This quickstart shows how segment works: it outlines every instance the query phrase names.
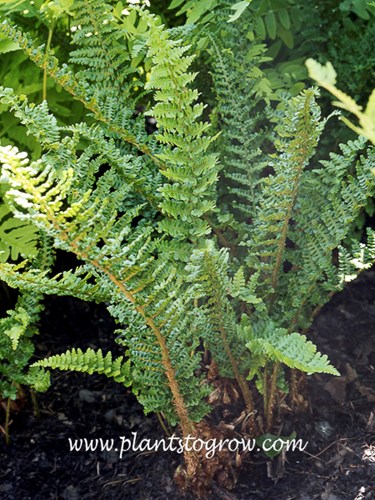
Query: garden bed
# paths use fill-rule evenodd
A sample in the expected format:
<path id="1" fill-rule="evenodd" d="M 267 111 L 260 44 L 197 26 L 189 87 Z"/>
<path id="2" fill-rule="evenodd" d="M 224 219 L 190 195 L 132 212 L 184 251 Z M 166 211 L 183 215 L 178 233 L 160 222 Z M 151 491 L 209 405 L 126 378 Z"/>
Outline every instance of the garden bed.
<path id="1" fill-rule="evenodd" d="M 326 353 L 341 373 L 341 378 L 315 375 L 308 379 L 307 393 L 311 412 L 287 417 L 282 433 L 296 431 L 298 437 L 310 442 L 304 452 L 289 452 L 284 464 L 280 455 L 270 466 L 265 455 L 256 452 L 243 458 L 245 465 L 234 490 L 228 493 L 216 488 L 214 498 L 253 499 L 316 499 L 331 500 L 350 499 L 363 500 L 375 497 L 375 414 L 374 410 L 375 394 L 375 270 L 370 270 L 334 297 L 316 318 L 311 336 L 321 351 Z M 8 500 L 47 499 L 117 499 L 128 498 L 145 499 L 184 498 L 174 485 L 173 475 L 181 456 L 169 452 L 127 452 L 121 459 L 116 452 L 70 452 L 68 438 L 92 438 L 115 439 L 136 432 L 139 438 L 160 439 L 166 436 L 155 415 L 145 417 L 141 408 L 130 391 L 102 376 L 53 371 L 53 382 L 49 392 L 37 396 L 41 417 L 34 416 L 32 404 L 28 395 L 13 408 L 10 446 L 6 447 L 3 438 L 0 444 L 0 497 Z M 103 306 L 97 306 L 68 298 L 47 297 L 40 337 L 37 342 L 38 356 L 61 352 L 66 347 L 93 347 L 120 353 L 111 333 L 115 325 Z M 278 481 L 271 480 L 266 473 L 271 471 L 282 476 Z"/>

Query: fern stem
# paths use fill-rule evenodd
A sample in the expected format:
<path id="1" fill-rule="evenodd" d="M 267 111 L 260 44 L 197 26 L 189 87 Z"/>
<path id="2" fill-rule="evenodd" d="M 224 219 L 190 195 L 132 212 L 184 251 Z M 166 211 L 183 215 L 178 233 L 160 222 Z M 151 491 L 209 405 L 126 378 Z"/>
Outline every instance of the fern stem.
<path id="1" fill-rule="evenodd" d="M 9 396 L 7 399 L 5 415 L 5 423 L 4 427 L 5 435 L 5 439 L 6 445 L 9 445 L 10 443 L 9 424 L 10 426 L 10 415 L 11 399 Z"/>
<path id="2" fill-rule="evenodd" d="M 254 415 L 254 405 L 252 393 L 244 376 L 240 373 L 239 368 L 237 362 L 234 357 L 229 345 L 227 338 L 226 332 L 223 324 L 221 322 L 220 329 L 220 334 L 224 347 L 227 356 L 231 363 L 234 374 L 237 381 L 241 390 L 245 403 L 246 409 L 249 416 L 249 426 L 251 431 L 254 436 L 256 435 L 256 425 Z"/>
<path id="3" fill-rule="evenodd" d="M 265 417 L 267 413 L 268 403 L 268 366 L 267 363 L 263 371 L 263 407 L 264 415 Z"/>
<path id="4" fill-rule="evenodd" d="M 223 304 L 223 300 L 220 293 L 213 293 L 213 307 L 215 315 L 215 325 L 219 332 L 225 352 L 231 364 L 232 369 L 241 391 L 245 402 L 246 409 L 249 415 L 249 426 L 252 433 L 256 436 L 256 426 L 254 414 L 255 410 L 252 393 L 244 376 L 240 372 L 238 364 L 233 354 L 228 340 L 228 336 L 223 318 L 227 315 L 229 316 L 230 314 L 227 307 Z M 212 285 L 212 289 L 216 292 L 220 289 L 220 284 L 215 270 L 210 268 L 209 267 L 208 272 L 211 278 L 210 281 Z"/>
<path id="5" fill-rule="evenodd" d="M 48 31 L 48 37 L 45 52 L 45 56 L 47 60 L 49 54 L 54 28 L 54 21 L 52 21 L 51 26 Z M 47 72 L 46 68 L 44 68 L 43 73 L 43 82 L 42 101 L 47 100 Z"/>
<path id="6" fill-rule="evenodd" d="M 122 282 L 117 279 L 108 269 L 102 267 L 98 261 L 89 259 L 87 255 L 76 251 L 77 256 L 89 262 L 100 271 L 107 275 L 112 282 L 116 285 L 128 301 L 132 303 L 136 311 L 144 318 L 145 322 L 150 328 L 154 334 L 159 344 L 161 351 L 163 364 L 170 389 L 172 393 L 177 413 L 179 417 L 182 433 L 184 437 L 193 436 L 196 434 L 195 427 L 191 421 L 182 395 L 178 383 L 175 369 L 172 364 L 170 357 L 168 348 L 164 337 L 161 331 L 152 318 L 148 317 L 143 307 L 136 304 L 136 300 L 132 293 L 126 289 Z M 184 455 L 186 463 L 188 476 L 193 477 L 198 466 L 199 461 L 196 453 L 192 449 L 191 451 L 185 450 Z"/>
<path id="7" fill-rule="evenodd" d="M 134 306 L 136 311 L 144 318 L 145 322 L 153 332 L 160 346 L 162 357 L 162 362 L 165 369 L 165 373 L 168 380 L 170 389 L 172 393 L 177 413 L 179 417 L 182 431 L 184 437 L 196 435 L 195 426 L 191 421 L 177 380 L 176 373 L 171 361 L 168 348 L 164 337 L 158 326 L 155 323 L 153 319 L 148 317 L 143 307 L 139 305 L 136 305 L 136 301 L 134 297 L 116 277 L 107 269 L 102 267 L 99 262 L 94 260 L 90 263 L 101 271 L 105 273 L 109 278 L 120 290 L 124 295 Z M 193 450 L 189 451 L 185 450 L 184 454 L 186 462 L 188 476 L 193 477 L 198 465 L 198 458 L 196 454 Z M 81 255 L 82 258 L 88 258 L 84 255 Z"/>
<path id="8" fill-rule="evenodd" d="M 273 367 L 272 374 L 269 382 L 268 399 L 266 418 L 266 429 L 268 432 L 271 428 L 273 423 L 273 412 L 275 404 L 276 389 L 277 383 L 277 378 L 279 369 L 279 365 L 277 362 Z"/>
<path id="9" fill-rule="evenodd" d="M 287 235 L 289 227 L 289 223 L 291 218 L 293 209 L 298 191 L 299 182 L 303 171 L 304 162 L 303 161 L 303 154 L 300 163 L 297 169 L 297 173 L 294 179 L 293 184 L 293 189 L 291 198 L 287 213 L 284 222 L 281 233 L 281 237 L 279 241 L 275 265 L 272 272 L 271 281 L 271 285 L 274 291 L 277 287 L 279 275 L 282 263 L 285 247 Z M 273 299 L 275 296 L 273 294 Z"/>
<path id="10" fill-rule="evenodd" d="M 167 429 L 167 426 L 166 426 L 161 413 L 159 412 L 156 413 L 160 426 L 162 427 L 162 428 L 166 436 L 171 436 L 171 432 Z"/>
<path id="11" fill-rule="evenodd" d="M 293 407 L 295 406 L 295 402 L 297 398 L 298 394 L 297 372 L 297 370 L 295 369 L 291 369 L 290 374 L 290 395 Z"/>
<path id="12" fill-rule="evenodd" d="M 35 393 L 35 390 L 32 388 L 30 388 L 30 394 L 32 402 L 34 416 L 37 418 L 40 418 L 40 411 L 39 407 Z"/>

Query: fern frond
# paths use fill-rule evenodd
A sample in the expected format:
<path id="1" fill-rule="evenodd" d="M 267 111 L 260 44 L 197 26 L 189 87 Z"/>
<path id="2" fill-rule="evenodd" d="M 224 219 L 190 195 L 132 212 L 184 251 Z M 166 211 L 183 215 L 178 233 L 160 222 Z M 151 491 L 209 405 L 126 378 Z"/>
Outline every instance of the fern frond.
<path id="1" fill-rule="evenodd" d="M 183 281 L 170 278 L 171 267 L 163 265 L 165 259 L 158 252 L 158 239 L 152 237 L 153 228 L 146 213 L 140 218 L 141 205 L 124 210 L 124 201 L 132 188 L 122 182 L 121 174 L 115 165 L 99 176 L 93 175 L 96 170 L 96 163 L 88 164 L 87 160 L 77 161 L 74 169 L 68 166 L 61 170 L 38 161 L 24 166 L 15 159 L 9 158 L 8 165 L 3 165 L 7 180 L 12 187 L 8 192 L 14 211 L 27 220 L 31 218 L 40 229 L 53 238 L 56 246 L 72 253 L 85 262 L 83 275 L 69 273 L 49 282 L 40 275 L 43 290 L 64 293 L 68 290 L 78 296 L 85 291 L 91 292 L 94 300 L 110 299 L 110 312 L 122 325 L 129 325 L 120 336 L 127 347 L 131 362 L 134 366 L 132 373 L 134 388 L 140 401 L 145 404 L 145 411 L 161 411 L 173 422 L 181 421 L 186 433 L 192 432 L 192 420 L 200 420 L 208 410 L 204 400 L 208 390 L 193 373 L 199 368 L 200 355 L 193 353 L 200 339 L 191 339 L 189 334 L 193 318 L 188 305 L 191 301 L 191 294 Z M 149 347 L 153 353 L 156 344 L 158 369 L 154 371 L 155 365 L 140 353 Z M 9 273 L 7 279 L 25 286 L 31 275 L 11 278 L 12 269 L 4 267 L 4 271 Z M 86 180 L 83 193 L 79 188 L 82 176 Z M 94 278 L 94 286 L 86 281 L 89 276 Z M 135 217 L 140 219 L 134 224 Z M 22 207 L 27 207 L 26 214 Z"/>
<path id="2" fill-rule="evenodd" d="M 74 26 L 72 42 L 77 48 L 70 52 L 70 62 L 84 67 L 75 75 L 81 80 L 85 82 L 89 88 L 96 89 L 100 94 L 109 93 L 116 96 L 123 104 L 129 99 L 131 86 L 140 85 L 141 81 L 132 82 L 130 76 L 134 76 L 137 72 L 136 68 L 131 67 L 131 58 L 124 43 L 127 32 L 116 23 L 112 11 L 112 6 L 100 0 L 93 0 L 87 1 L 79 0 L 74 2 L 72 9 L 74 17 Z"/>
<path id="3" fill-rule="evenodd" d="M 304 94 L 291 100 L 283 122 L 279 127 L 281 136 L 279 141 L 276 145 L 279 153 L 271 164 L 275 172 L 266 179 L 255 217 L 250 240 L 245 244 L 250 247 L 248 261 L 249 267 L 256 269 L 261 268 L 265 287 L 275 290 L 278 283 L 279 276 L 282 266 L 287 237 L 301 182 L 303 171 L 315 150 L 324 122 L 320 120 L 320 110 L 315 101 L 316 90 L 307 90 Z"/>
<path id="4" fill-rule="evenodd" d="M 5 262 L 10 259 L 14 261 L 20 257 L 29 258 L 35 257 L 37 253 L 38 232 L 37 228 L 13 217 L 10 208 L 4 203 L 0 203 L 0 262 Z M 1 161 L 1 146 L 0 148 L 0 163 Z"/>
<path id="5" fill-rule="evenodd" d="M 53 147 L 60 139 L 59 127 L 56 118 L 52 115 L 49 112 L 47 101 L 43 101 L 40 105 L 37 106 L 33 103 L 29 104 L 26 95 L 17 96 L 12 89 L 0 87 L 0 98 L 2 103 L 9 106 L 15 115 L 20 119 L 22 124 L 26 126 L 28 130 L 43 147 Z"/>
<path id="6" fill-rule="evenodd" d="M 254 305 L 258 311 L 264 310 L 265 305 L 262 299 L 258 296 L 256 292 L 259 282 L 260 271 L 255 273 L 247 280 L 246 280 L 243 267 L 240 267 L 235 274 L 231 282 L 230 293 L 232 297 L 237 298 L 242 301 L 248 304 Z"/>
<path id="7" fill-rule="evenodd" d="M 372 172 L 375 150 L 371 146 L 367 151 L 367 156 L 356 157 L 365 145 L 364 140 L 360 139 L 342 147 L 342 154 L 332 154 L 329 161 L 322 161 L 322 167 L 315 168 L 305 174 L 298 199 L 298 209 L 295 213 L 295 223 L 287 235 L 296 247 L 287 250 L 285 258 L 294 265 L 294 271 L 284 275 L 280 284 L 282 290 L 288 290 L 288 296 L 283 313 L 287 322 L 292 318 L 293 323 L 310 315 L 307 311 L 322 305 L 333 291 L 340 289 L 341 271 L 332 264 L 332 251 L 342 246 L 350 233 L 352 225 L 362 209 L 366 206 L 367 200 L 373 195 L 375 188 L 375 180 Z M 310 193 L 308 201 L 306 193 Z"/>
<path id="8" fill-rule="evenodd" d="M 21 272 L 15 272 L 20 270 L 20 266 L 12 265 L 8 263 L 0 264 L 0 279 L 7 283 L 10 287 L 19 289 L 34 293 L 37 292 L 50 295 L 54 294 L 61 296 L 72 296 L 82 300 L 100 303 L 108 301 L 110 297 L 102 291 L 98 283 L 92 284 L 88 282 L 94 280 L 92 273 L 84 266 L 77 268 L 73 271 L 67 271 L 54 276 L 49 276 L 49 271 L 41 271 L 35 268 Z"/>
<path id="9" fill-rule="evenodd" d="M 205 340 L 223 376 L 233 376 L 234 370 L 238 370 L 237 365 L 234 369 L 232 364 L 235 359 L 236 366 L 240 361 L 243 348 L 238 342 L 236 331 L 236 325 L 235 314 L 228 297 L 230 286 L 230 281 L 228 275 L 228 252 L 224 249 L 217 251 L 210 240 L 203 249 L 195 250 L 191 257 L 191 261 L 187 267 L 191 281 L 201 285 L 195 289 L 195 299 L 201 298 L 206 302 L 207 317 L 203 317 L 204 332 L 202 336 Z M 227 346 L 223 351 L 222 345 Z M 210 322 L 206 323 L 209 317 Z"/>
<path id="10" fill-rule="evenodd" d="M 158 26 L 153 17 L 142 13 L 148 19 L 149 31 L 147 40 L 148 54 L 152 61 L 152 66 L 146 88 L 154 90 L 156 103 L 147 114 L 156 118 L 159 128 L 156 137 L 164 146 L 158 156 L 163 163 L 162 173 L 169 181 L 160 188 L 162 199 L 160 205 L 162 212 L 168 215 L 172 220 L 166 219 L 159 223 L 159 229 L 177 239 L 200 237 L 210 232 L 209 227 L 201 217 L 214 208 L 213 187 L 217 179 L 217 156 L 207 151 L 214 138 L 207 135 L 208 124 L 201 121 L 204 105 L 197 102 L 198 90 L 187 87 L 193 82 L 196 75 L 188 70 L 194 57 L 185 54 L 189 48 L 183 45 L 182 40 L 172 40 L 162 25 Z M 175 224 L 173 219 L 178 220 L 179 224 Z"/>
<path id="11" fill-rule="evenodd" d="M 194 297 L 203 299 L 206 303 L 202 310 L 196 309 L 196 327 L 212 353 L 222 376 L 234 376 L 238 383 L 241 390 L 249 417 L 250 428 L 255 432 L 254 407 L 253 397 L 244 376 L 243 345 L 238 340 L 235 311 L 229 300 L 228 255 L 226 249 L 216 250 L 212 241 L 209 241 L 204 249 L 193 251 L 190 264 L 186 269 L 190 274 L 190 279 L 199 285 L 194 288 Z"/>
<path id="12" fill-rule="evenodd" d="M 258 326 L 250 341 L 246 345 L 255 356 L 265 356 L 274 362 L 280 362 L 291 368 L 310 373 L 328 373 L 334 375 L 339 375 L 339 372 L 330 364 L 326 355 L 321 355 L 317 350 L 316 346 L 303 335 L 295 332 L 289 334 L 287 329 L 279 328 L 271 323 Z"/>
<path id="13" fill-rule="evenodd" d="M 108 138 L 100 127 L 96 126 L 89 127 L 85 124 L 78 124 L 70 127 L 58 128 L 55 118 L 49 113 L 46 101 L 37 106 L 28 103 L 26 96 L 18 96 L 10 89 L 4 89 L 0 87 L 0 101 L 11 106 L 15 114 L 28 129 L 28 133 L 32 134 L 41 144 L 47 153 L 43 158 L 46 163 L 50 162 L 63 169 L 68 165 L 80 164 L 82 182 L 80 186 L 81 193 L 87 181 L 92 183 L 94 176 L 104 162 L 110 162 L 114 167 L 124 182 L 132 186 L 134 191 L 139 194 L 141 198 L 157 208 L 158 190 L 161 183 L 159 174 L 155 173 L 155 169 L 151 170 L 148 162 L 144 162 L 142 158 L 129 152 L 124 155 L 113 138 Z M 28 160 L 24 153 L 20 152 L 16 155 L 14 147 L 11 153 L 14 162 L 16 156 L 21 164 L 26 164 Z M 0 161 L 5 164 L 9 155 L 7 147 L 2 147 Z M 90 178 L 84 182 L 90 164 Z M 82 154 L 81 151 L 84 142 L 86 146 Z M 96 171 L 91 163 L 96 162 Z"/>
<path id="14" fill-rule="evenodd" d="M 207 49 L 212 70 L 213 88 L 217 98 L 214 111 L 218 129 L 221 133 L 217 142 L 217 148 L 220 153 L 221 174 L 218 186 L 219 205 L 224 207 L 235 215 L 234 229 L 237 234 L 238 241 L 242 240 L 248 232 L 249 222 L 254 215 L 254 210 L 257 205 L 261 175 L 268 163 L 260 149 L 267 134 L 262 128 L 262 109 L 268 96 L 262 89 L 267 81 L 260 68 L 264 59 L 265 45 L 255 41 L 249 42 L 248 37 L 253 21 L 251 13 L 246 13 L 247 22 L 227 24 L 228 14 L 224 9 L 216 21 L 218 26 L 214 33 L 208 32 L 209 45 Z"/>
<path id="15" fill-rule="evenodd" d="M 20 290 L 16 304 L 13 310 L 7 311 L 7 315 L 0 319 L 0 395 L 5 398 L 10 397 L 14 400 L 17 396 L 16 385 L 29 385 L 38 390 L 46 390 L 49 385 L 49 374 L 42 374 L 40 369 L 35 369 L 30 372 L 29 363 L 34 351 L 32 337 L 38 333 L 37 324 L 43 309 L 42 300 L 43 296 L 37 287 L 31 295 L 28 291 Z M 42 237 L 39 244 L 40 248 L 37 257 L 32 261 L 43 269 L 47 269 L 52 262 L 50 257 L 45 260 L 44 255 L 50 248 L 49 243 Z"/>
<path id="16" fill-rule="evenodd" d="M 62 354 L 52 356 L 34 363 L 31 367 L 39 367 L 74 371 L 88 373 L 88 374 L 97 373 L 102 374 L 109 378 L 112 378 L 116 381 L 121 383 L 126 386 L 130 386 L 132 382 L 131 376 L 130 365 L 129 361 L 124 362 L 122 355 L 113 360 L 110 352 L 103 356 L 101 349 L 95 351 L 89 347 L 86 351 L 74 348 Z"/>

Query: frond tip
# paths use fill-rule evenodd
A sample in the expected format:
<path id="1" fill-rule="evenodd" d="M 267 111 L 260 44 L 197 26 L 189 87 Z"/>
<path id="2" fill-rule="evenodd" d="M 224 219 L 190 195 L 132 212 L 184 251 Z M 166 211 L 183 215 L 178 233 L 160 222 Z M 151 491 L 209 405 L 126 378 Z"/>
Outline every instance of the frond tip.
<path id="1" fill-rule="evenodd" d="M 96 373 L 103 374 L 108 378 L 112 378 L 117 382 L 121 383 L 126 386 L 131 386 L 130 361 L 123 362 L 123 357 L 121 356 L 113 360 L 111 352 L 107 353 L 104 357 L 100 348 L 97 352 L 90 348 L 84 352 L 80 349 L 73 349 L 59 355 L 55 355 L 37 362 L 30 366 L 35 367 L 39 367 L 73 371 L 82 372 L 90 374 Z"/>
<path id="2" fill-rule="evenodd" d="M 338 371 L 330 364 L 327 356 L 318 352 L 316 346 L 303 335 L 295 332 L 288 334 L 286 329 L 282 328 L 274 328 L 271 333 L 271 329 L 263 336 L 256 336 L 246 344 L 253 354 L 267 357 L 274 362 L 281 362 L 290 368 L 300 370 L 309 374 L 316 373 L 327 373 L 333 375 L 340 375 Z"/>

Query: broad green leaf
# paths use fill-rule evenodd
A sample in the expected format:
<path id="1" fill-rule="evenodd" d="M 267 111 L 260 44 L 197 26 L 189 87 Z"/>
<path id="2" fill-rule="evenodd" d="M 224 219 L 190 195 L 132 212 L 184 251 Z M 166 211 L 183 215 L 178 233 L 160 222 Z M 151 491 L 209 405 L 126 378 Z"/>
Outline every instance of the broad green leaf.
<path id="1" fill-rule="evenodd" d="M 277 30 L 276 18 L 273 12 L 270 12 L 266 14 L 265 18 L 265 22 L 268 34 L 271 39 L 275 39 Z"/>
<path id="2" fill-rule="evenodd" d="M 229 17 L 228 22 L 233 22 L 237 20 L 242 14 L 250 4 L 251 0 L 246 0 L 238 2 L 231 7 L 231 11 L 232 10 L 236 11 Z"/>
<path id="3" fill-rule="evenodd" d="M 173 0 L 167 8 L 171 10 L 176 8 L 184 2 L 184 0 Z"/>
<path id="4" fill-rule="evenodd" d="M 19 50 L 20 47 L 17 43 L 6 38 L 2 35 L 0 35 L 0 54 L 2 54 L 14 51 Z"/>
<path id="5" fill-rule="evenodd" d="M 294 41 L 292 32 L 281 25 L 278 25 L 277 30 L 278 34 L 282 40 L 289 49 L 292 49 L 294 45 Z"/>
<path id="6" fill-rule="evenodd" d="M 365 20 L 369 20 L 370 19 L 370 15 L 368 11 L 367 10 L 367 1 L 365 0 L 354 0 L 352 9 L 354 13 L 358 15 L 361 18 Z"/>
<path id="7" fill-rule="evenodd" d="M 289 30 L 291 25 L 289 14 L 287 9 L 280 9 L 278 12 L 278 16 L 280 20 L 281 25 L 287 30 Z"/>

